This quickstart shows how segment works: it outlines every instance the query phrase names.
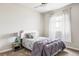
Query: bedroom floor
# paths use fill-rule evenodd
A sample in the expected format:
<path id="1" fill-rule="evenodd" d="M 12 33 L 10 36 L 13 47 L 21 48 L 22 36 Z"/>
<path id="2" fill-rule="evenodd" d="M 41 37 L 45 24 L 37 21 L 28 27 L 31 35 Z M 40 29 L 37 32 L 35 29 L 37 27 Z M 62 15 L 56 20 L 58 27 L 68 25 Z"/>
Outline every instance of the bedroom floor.
<path id="1" fill-rule="evenodd" d="M 31 52 L 29 50 L 25 49 L 20 49 L 22 50 L 14 51 L 10 51 L 3 53 L 0 54 L 0 56 L 31 56 Z M 65 50 L 56 55 L 57 56 L 79 56 L 79 51 L 75 51 L 70 49 L 65 49 Z"/>

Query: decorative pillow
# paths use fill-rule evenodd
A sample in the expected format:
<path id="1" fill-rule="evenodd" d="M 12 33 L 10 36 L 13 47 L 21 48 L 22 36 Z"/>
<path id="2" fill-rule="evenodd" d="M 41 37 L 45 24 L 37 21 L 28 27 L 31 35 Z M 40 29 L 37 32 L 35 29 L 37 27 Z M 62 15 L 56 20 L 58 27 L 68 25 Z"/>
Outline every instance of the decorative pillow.
<path id="1" fill-rule="evenodd" d="M 29 38 L 33 39 L 33 37 L 32 33 L 28 33 L 26 36 L 28 37 L 26 38 Z"/>
<path id="2" fill-rule="evenodd" d="M 23 36 L 26 38 L 33 39 L 34 38 L 34 34 L 32 33 L 27 33 Z"/>
<path id="3" fill-rule="evenodd" d="M 38 32 L 23 32 L 21 36 L 23 38 L 34 39 L 38 38 L 39 35 Z"/>

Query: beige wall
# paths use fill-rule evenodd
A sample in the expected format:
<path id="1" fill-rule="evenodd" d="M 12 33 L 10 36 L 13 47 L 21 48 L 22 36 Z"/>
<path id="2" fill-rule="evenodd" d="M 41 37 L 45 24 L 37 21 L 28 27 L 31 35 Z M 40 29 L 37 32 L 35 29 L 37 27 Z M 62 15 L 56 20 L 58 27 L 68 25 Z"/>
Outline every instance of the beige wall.
<path id="1" fill-rule="evenodd" d="M 78 48 L 79 50 L 79 4 L 71 4 L 71 5 L 64 7 L 60 9 L 48 12 L 43 14 L 44 20 L 44 25 L 45 23 L 44 28 L 45 28 L 44 31 L 44 36 L 48 36 L 49 31 L 48 33 L 49 29 L 49 19 L 52 13 L 53 14 L 55 12 L 56 12 L 60 11 L 69 7 L 73 7 L 71 9 L 71 32 L 72 30 L 71 35 L 72 42 L 71 43 L 67 42 L 67 45 L 70 47 L 74 48 Z"/>
<path id="2" fill-rule="evenodd" d="M 72 5 L 71 14 L 71 24 L 72 36 L 72 43 L 70 44 L 72 47 L 79 48 L 79 25 L 78 27 L 79 23 L 79 4 L 74 4 Z"/>
<path id="3" fill-rule="evenodd" d="M 22 6 L 18 4 L 0 4 L 0 51 L 11 48 L 11 42 L 13 38 L 14 34 L 12 34 L 21 30 L 23 30 L 27 32 L 28 31 L 38 31 L 41 36 L 43 32 L 42 25 L 43 27 L 42 18 L 42 17 L 40 13 L 36 12 L 33 10 L 27 7 Z"/>

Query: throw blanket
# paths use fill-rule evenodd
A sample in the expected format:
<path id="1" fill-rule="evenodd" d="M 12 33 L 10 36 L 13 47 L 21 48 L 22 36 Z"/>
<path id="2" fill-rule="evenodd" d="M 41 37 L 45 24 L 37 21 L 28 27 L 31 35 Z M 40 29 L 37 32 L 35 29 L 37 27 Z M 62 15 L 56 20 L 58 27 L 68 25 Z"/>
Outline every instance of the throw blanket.
<path id="1" fill-rule="evenodd" d="M 45 40 L 38 41 L 34 43 L 33 49 L 32 52 L 32 56 L 48 56 L 55 55 L 59 50 L 63 50 L 65 47 L 65 45 L 62 41 L 58 40 L 53 41 L 49 39 L 45 39 Z"/>

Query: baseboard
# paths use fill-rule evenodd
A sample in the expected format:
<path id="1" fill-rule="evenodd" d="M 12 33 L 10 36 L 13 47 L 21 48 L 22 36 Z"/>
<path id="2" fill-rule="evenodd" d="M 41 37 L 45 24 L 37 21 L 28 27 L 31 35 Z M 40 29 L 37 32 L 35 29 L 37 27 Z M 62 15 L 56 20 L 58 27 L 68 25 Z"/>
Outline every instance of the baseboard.
<path id="1" fill-rule="evenodd" d="M 4 53 L 5 52 L 13 50 L 11 49 L 13 48 L 8 48 L 10 49 L 7 49 L 0 51 L 0 53 Z"/>
<path id="2" fill-rule="evenodd" d="M 66 47 L 69 49 L 76 50 L 74 51 L 79 51 L 79 49 L 78 48 L 70 47 Z"/>

